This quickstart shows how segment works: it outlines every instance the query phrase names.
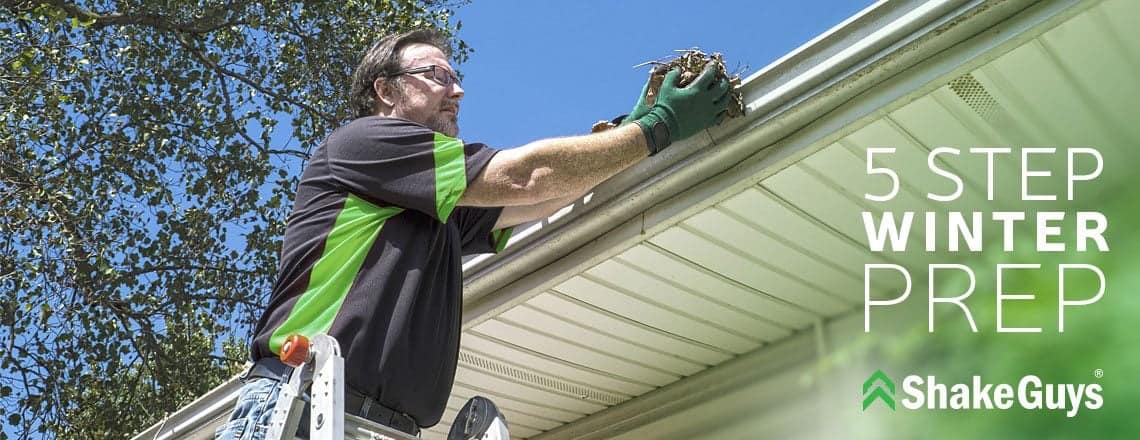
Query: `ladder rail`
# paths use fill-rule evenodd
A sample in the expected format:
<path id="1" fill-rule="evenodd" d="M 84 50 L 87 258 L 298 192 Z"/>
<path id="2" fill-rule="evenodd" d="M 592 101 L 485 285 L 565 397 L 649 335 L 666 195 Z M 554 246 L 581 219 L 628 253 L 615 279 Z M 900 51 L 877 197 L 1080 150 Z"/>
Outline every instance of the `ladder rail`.
<path id="1" fill-rule="evenodd" d="M 340 355 L 335 339 L 324 335 L 317 336 L 325 336 L 314 341 L 319 360 L 319 353 L 325 351 L 335 355 L 326 355 L 325 359 L 318 361 L 315 367 L 316 371 L 311 387 L 310 398 L 311 414 L 310 427 L 311 431 L 310 440 L 337 440 L 343 436 L 344 430 L 344 360 Z"/>
<path id="2" fill-rule="evenodd" d="M 307 341 L 298 341 L 307 352 L 303 362 L 294 368 L 287 383 L 283 384 L 272 415 L 266 439 L 279 440 L 293 439 L 305 405 L 303 398 L 305 389 L 310 387 L 309 398 L 310 411 L 309 440 L 333 440 L 356 439 L 383 440 L 419 440 L 420 438 L 381 424 L 360 417 L 344 414 L 345 384 L 344 362 L 337 340 L 325 334 L 319 334 Z M 288 356 L 288 349 L 282 348 L 283 358 Z"/>

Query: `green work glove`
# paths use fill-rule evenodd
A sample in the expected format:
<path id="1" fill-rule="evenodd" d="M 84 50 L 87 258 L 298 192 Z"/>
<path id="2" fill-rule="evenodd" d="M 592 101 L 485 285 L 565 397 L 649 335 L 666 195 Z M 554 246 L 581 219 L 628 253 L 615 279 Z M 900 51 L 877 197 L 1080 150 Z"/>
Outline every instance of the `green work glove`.
<path id="1" fill-rule="evenodd" d="M 646 114 L 650 109 L 648 105 L 646 105 L 646 99 L 652 80 L 652 74 L 642 90 L 638 100 L 633 109 L 628 115 L 621 120 L 621 125 L 637 120 Z"/>
<path id="2" fill-rule="evenodd" d="M 634 120 L 641 128 L 646 138 L 650 156 L 655 155 L 676 140 L 683 140 L 717 123 L 726 109 L 730 99 L 728 79 L 716 80 L 716 68 L 711 62 L 696 80 L 685 87 L 677 87 L 676 83 L 680 72 L 676 69 L 670 70 L 664 79 L 654 105 L 644 115 Z"/>

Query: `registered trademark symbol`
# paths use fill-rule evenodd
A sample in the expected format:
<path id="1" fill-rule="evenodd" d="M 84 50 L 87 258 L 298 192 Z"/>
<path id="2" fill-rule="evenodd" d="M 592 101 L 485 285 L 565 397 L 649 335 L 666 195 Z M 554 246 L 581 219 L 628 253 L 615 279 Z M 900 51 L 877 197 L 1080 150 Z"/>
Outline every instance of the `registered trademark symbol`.
<path id="1" fill-rule="evenodd" d="M 1099 379 L 1100 377 L 1101 379 L 1104 375 L 1104 370 L 1099 368 L 1094 370 L 1094 376 Z"/>

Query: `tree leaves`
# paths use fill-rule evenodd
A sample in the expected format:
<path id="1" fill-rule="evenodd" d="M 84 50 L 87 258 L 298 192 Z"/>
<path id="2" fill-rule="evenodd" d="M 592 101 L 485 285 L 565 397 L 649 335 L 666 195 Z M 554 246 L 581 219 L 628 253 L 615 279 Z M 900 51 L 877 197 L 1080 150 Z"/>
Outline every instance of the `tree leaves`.
<path id="1" fill-rule="evenodd" d="M 45 430 L 50 436 L 83 438 L 128 437 L 236 372 L 245 359 L 244 341 L 272 284 L 283 227 L 303 161 L 328 132 L 348 119 L 347 82 L 360 54 L 379 36 L 420 26 L 448 27 L 453 3 L 425 1 L 265 2 L 180 1 L 4 2 L 0 15 L 0 249 L 0 414 L 11 426 L 0 431 L 18 437 Z M 470 49 L 456 41 L 456 61 L 464 61 Z"/>

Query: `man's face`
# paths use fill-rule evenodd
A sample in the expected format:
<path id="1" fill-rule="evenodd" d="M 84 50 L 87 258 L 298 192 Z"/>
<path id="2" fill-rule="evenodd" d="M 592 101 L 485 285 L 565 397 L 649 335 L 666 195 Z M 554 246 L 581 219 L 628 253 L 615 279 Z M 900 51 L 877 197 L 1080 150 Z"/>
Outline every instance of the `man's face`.
<path id="1" fill-rule="evenodd" d="M 397 99 L 392 112 L 392 116 L 419 123 L 437 132 L 454 138 L 458 132 L 457 117 L 459 109 L 459 102 L 465 92 L 458 83 L 453 81 L 447 87 L 430 78 L 430 72 L 402 75 L 396 86 L 403 89 L 403 99 Z M 424 44 L 413 44 L 402 50 L 402 69 L 409 69 L 432 65 L 448 69 L 449 73 L 453 71 L 445 55 L 436 47 Z"/>

